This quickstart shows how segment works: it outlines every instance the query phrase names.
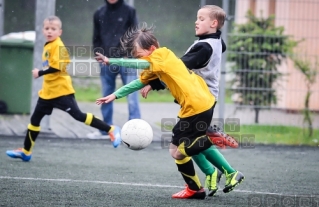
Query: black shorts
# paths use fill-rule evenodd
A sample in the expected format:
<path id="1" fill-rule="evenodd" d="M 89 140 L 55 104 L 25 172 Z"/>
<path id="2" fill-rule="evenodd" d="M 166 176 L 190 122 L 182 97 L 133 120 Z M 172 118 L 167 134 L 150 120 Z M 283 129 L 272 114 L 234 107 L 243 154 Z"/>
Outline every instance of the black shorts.
<path id="1" fill-rule="evenodd" d="M 208 110 L 196 115 L 189 117 L 185 118 L 181 118 L 174 127 L 172 131 L 173 133 L 172 139 L 171 143 L 177 146 L 179 146 L 184 141 L 186 145 L 191 143 L 197 138 L 206 134 L 206 132 L 212 120 L 215 103 L 214 106 Z"/>
<path id="2" fill-rule="evenodd" d="M 48 99 L 48 100 L 40 98 L 38 100 L 35 109 L 34 113 L 41 112 L 39 113 L 43 113 L 47 115 L 51 115 L 54 107 L 62 110 L 66 112 L 81 113 L 76 101 L 75 98 L 74 94 L 69 94 L 71 95 L 67 95 L 52 99 Z"/>

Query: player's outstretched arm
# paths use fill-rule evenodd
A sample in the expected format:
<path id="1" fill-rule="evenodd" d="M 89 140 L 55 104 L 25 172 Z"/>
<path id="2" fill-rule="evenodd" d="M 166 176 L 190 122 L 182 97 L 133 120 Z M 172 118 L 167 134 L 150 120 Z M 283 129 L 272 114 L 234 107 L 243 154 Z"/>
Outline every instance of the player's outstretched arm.
<path id="1" fill-rule="evenodd" d="M 137 79 L 121 87 L 113 93 L 116 97 L 116 99 L 117 99 L 128 96 L 130 94 L 134 92 L 139 90 L 145 86 L 140 80 L 141 79 Z"/>
<path id="2" fill-rule="evenodd" d="M 103 64 L 109 64 L 109 59 L 105 56 L 102 54 L 98 52 L 94 53 L 96 54 L 95 58 L 97 61 L 102 63 Z"/>
<path id="3" fill-rule="evenodd" d="M 105 104 L 115 100 L 116 98 L 117 97 L 113 94 L 111 94 L 107 96 L 102 98 L 97 99 L 96 102 L 97 105 Z"/>
<path id="4" fill-rule="evenodd" d="M 121 66 L 132 69 L 149 69 L 150 67 L 150 63 L 147 61 L 142 59 L 124 58 L 108 58 L 102 54 L 97 52 L 95 58 L 97 61 L 103 63 L 101 64 L 116 65 Z"/>
<path id="5" fill-rule="evenodd" d="M 128 84 L 121 87 L 112 94 L 108 96 L 101 98 L 100 98 L 96 100 L 96 104 L 99 105 L 106 103 L 108 103 L 115 100 L 126 96 L 134 92 L 139 90 L 145 86 L 139 79 L 136 79 Z"/>
<path id="6" fill-rule="evenodd" d="M 153 90 L 152 89 L 151 85 L 146 85 L 146 86 L 142 88 L 140 92 L 142 96 L 142 97 L 146 99 L 149 92 L 149 91 Z"/>

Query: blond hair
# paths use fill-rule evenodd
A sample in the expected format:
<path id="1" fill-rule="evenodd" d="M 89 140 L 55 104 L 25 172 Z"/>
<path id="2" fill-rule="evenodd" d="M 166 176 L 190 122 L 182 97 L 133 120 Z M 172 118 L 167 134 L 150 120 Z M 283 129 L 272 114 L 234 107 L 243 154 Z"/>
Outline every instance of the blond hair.
<path id="1" fill-rule="evenodd" d="M 56 21 L 60 24 L 60 28 L 62 28 L 62 22 L 60 18 L 56 16 L 50 16 L 46 18 L 45 17 L 44 22 L 46 21 L 53 22 L 51 21 Z"/>
<path id="2" fill-rule="evenodd" d="M 218 22 L 217 29 L 221 29 L 224 24 L 226 18 L 226 14 L 224 10 L 221 8 L 215 5 L 206 5 L 201 8 L 202 9 L 208 9 L 210 13 L 209 14 L 211 20 L 215 20 L 215 18 Z"/>

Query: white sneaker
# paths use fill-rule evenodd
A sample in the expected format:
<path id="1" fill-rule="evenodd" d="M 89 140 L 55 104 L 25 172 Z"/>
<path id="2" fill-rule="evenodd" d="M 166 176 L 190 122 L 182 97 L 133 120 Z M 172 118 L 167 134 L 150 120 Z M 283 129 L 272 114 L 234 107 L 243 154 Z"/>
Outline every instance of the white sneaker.
<path id="1" fill-rule="evenodd" d="M 92 139 L 110 139 L 110 136 L 108 135 L 104 135 L 100 133 L 102 132 L 98 131 L 94 131 L 96 132 L 92 132 L 87 134 L 87 138 Z"/>

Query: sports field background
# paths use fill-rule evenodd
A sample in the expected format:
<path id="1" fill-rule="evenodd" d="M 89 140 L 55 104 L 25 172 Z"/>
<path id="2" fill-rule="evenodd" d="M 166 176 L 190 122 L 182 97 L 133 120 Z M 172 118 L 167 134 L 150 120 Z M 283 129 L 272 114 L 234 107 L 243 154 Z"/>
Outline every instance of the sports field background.
<path id="1" fill-rule="evenodd" d="M 102 140 L 43 138 L 37 140 L 31 162 L 27 163 L 17 160 L 8 158 L 5 153 L 6 150 L 22 146 L 23 137 L 0 137 L 0 206 L 10 207 L 23 206 L 119 206 L 244 206 L 302 206 L 297 203 L 306 199 L 312 204 L 319 203 L 319 195 L 318 191 L 319 181 L 318 148 L 311 147 L 256 146 L 250 149 L 227 149 L 222 151 L 227 160 L 237 169 L 243 172 L 246 177 L 245 181 L 237 187 L 235 191 L 228 194 L 218 191 L 217 196 L 203 200 L 173 200 L 170 195 L 181 190 L 184 184 L 181 175 L 177 172 L 177 168 L 167 149 L 163 149 L 160 142 L 153 143 L 147 148 L 141 151 L 133 151 L 121 146 L 117 149 L 113 148 L 108 140 Z M 196 168 L 203 184 L 204 175 Z M 285 202 L 295 201 L 294 205 L 281 205 Z M 225 182 L 225 178 L 222 178 L 220 189 L 221 191 Z M 268 205 L 272 203 L 276 205 Z"/>

